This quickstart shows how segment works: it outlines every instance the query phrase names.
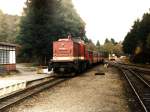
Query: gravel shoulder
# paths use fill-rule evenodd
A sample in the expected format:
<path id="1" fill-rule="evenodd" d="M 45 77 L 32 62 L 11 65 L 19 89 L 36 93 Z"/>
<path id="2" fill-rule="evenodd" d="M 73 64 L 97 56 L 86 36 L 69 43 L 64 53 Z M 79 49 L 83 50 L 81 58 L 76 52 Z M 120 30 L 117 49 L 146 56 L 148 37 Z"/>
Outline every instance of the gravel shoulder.
<path id="1" fill-rule="evenodd" d="M 114 68 L 105 68 L 101 65 L 91 69 L 87 72 L 80 76 L 73 78 L 62 83 L 52 88 L 50 88 L 40 93 L 29 98 L 7 110 L 9 112 L 130 112 L 130 110 L 128 106 L 128 100 L 125 95 L 125 91 L 123 87 L 123 80 L 120 76 L 118 70 Z M 95 74 L 98 70 L 106 73 L 104 74 L 106 75 L 95 75 Z"/>

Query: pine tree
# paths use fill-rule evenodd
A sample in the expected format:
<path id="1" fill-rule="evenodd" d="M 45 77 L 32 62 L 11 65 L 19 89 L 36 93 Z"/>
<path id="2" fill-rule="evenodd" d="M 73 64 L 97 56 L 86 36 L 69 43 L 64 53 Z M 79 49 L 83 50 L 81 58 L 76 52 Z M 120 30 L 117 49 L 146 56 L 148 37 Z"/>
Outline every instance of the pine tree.
<path id="1" fill-rule="evenodd" d="M 112 44 L 116 44 L 115 40 L 112 38 L 110 39 L 112 40 L 110 40 Z"/>
<path id="2" fill-rule="evenodd" d="M 50 0 L 29 0 L 27 3 L 27 7 L 24 12 L 24 17 L 23 15 L 20 27 L 21 29 L 18 37 L 18 41 L 22 46 L 22 52 L 21 56 L 26 59 L 28 60 L 32 59 L 36 60 L 40 63 L 43 63 L 45 59 L 47 59 L 46 60 L 50 58 L 52 51 L 52 46 L 51 46 L 53 38 L 50 37 L 50 33 L 51 25 L 50 27 L 51 20 L 51 16 L 50 18 L 52 7 L 50 6 L 54 3 L 51 1 L 50 3 Z"/>
<path id="3" fill-rule="evenodd" d="M 110 42 L 108 38 L 106 38 L 104 44 L 109 43 L 110 43 Z"/>
<path id="4" fill-rule="evenodd" d="M 99 39 L 96 44 L 97 51 L 100 51 L 100 44 Z"/>
<path id="5" fill-rule="evenodd" d="M 96 46 L 100 46 L 100 44 L 99 39 L 96 44 Z"/>
<path id="6" fill-rule="evenodd" d="M 150 13 L 146 13 L 142 16 L 144 17 L 140 20 L 138 18 L 138 20 L 134 22 L 134 24 L 132 28 L 126 36 L 123 43 L 123 48 L 124 52 L 129 54 L 133 56 L 133 58 L 132 58 L 134 62 L 139 62 L 141 63 L 146 62 L 150 62 L 150 54 L 149 50 L 150 50 L 149 46 L 149 42 L 150 26 Z"/>

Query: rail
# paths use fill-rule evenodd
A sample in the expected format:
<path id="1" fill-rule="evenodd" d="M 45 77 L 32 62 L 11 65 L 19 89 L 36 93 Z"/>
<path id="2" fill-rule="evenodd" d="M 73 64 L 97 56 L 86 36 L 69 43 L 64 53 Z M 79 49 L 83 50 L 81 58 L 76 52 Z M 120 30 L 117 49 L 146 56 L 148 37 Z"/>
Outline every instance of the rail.
<path id="1" fill-rule="evenodd" d="M 111 65 L 116 66 L 120 66 L 122 68 L 133 69 L 139 71 L 150 72 L 150 68 L 136 65 L 134 64 L 128 64 L 116 62 L 107 62 Z"/>
<path id="2" fill-rule="evenodd" d="M 126 78 L 128 82 L 135 94 L 144 110 L 144 112 L 150 112 L 150 99 L 149 101 L 150 97 L 150 86 L 142 77 L 137 74 L 132 72 L 129 70 L 122 69 L 122 71 Z"/>
<path id="3" fill-rule="evenodd" d="M 130 65 L 126 64 L 110 63 L 108 63 L 115 67 L 119 68 L 121 70 L 130 86 L 134 93 L 135 93 L 136 97 L 141 105 L 144 111 L 145 112 L 150 112 L 150 82 L 145 78 L 143 77 L 145 76 L 141 75 L 139 71 L 141 71 L 140 67 L 141 69 L 141 67 L 132 66 L 132 68 Z M 145 68 L 142 68 L 142 70 L 145 70 Z"/>
<path id="4" fill-rule="evenodd" d="M 2 98 L 0 98 L 0 111 L 2 111 L 14 104 L 28 97 L 44 90 L 45 89 L 52 87 L 60 83 L 65 81 L 66 80 L 68 79 L 58 78 L 52 78 L 54 79 L 50 79 L 46 81 L 33 86 L 27 88 L 19 91 L 15 93 Z"/>

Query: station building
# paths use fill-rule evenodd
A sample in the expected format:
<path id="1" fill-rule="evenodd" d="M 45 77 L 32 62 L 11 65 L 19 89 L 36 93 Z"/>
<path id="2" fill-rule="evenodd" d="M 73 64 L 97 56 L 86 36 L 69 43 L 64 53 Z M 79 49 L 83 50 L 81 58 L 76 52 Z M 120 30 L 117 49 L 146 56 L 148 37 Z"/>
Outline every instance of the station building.
<path id="1" fill-rule="evenodd" d="M 3 42 L 0 42 L 0 73 L 7 72 L 5 71 L 9 72 L 7 71 L 12 71 L 16 70 L 16 47 L 18 47 L 14 44 L 11 44 Z"/>

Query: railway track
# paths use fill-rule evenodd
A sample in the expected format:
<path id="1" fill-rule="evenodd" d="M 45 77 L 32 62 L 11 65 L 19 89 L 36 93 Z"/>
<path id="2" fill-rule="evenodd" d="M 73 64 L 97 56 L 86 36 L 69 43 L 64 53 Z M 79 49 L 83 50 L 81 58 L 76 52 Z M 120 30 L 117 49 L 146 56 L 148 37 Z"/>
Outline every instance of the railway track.
<path id="1" fill-rule="evenodd" d="M 128 64 L 122 63 L 116 62 L 118 63 L 111 62 L 107 62 L 111 65 L 115 66 L 119 67 L 118 66 L 122 68 L 133 69 L 139 71 L 150 72 L 150 68 L 141 66 L 138 66 L 134 64 Z"/>
<path id="2" fill-rule="evenodd" d="M 2 112 L 7 108 L 16 103 L 30 96 L 42 91 L 43 90 L 54 86 L 58 84 L 67 80 L 68 79 L 58 78 L 53 78 L 46 80 L 46 81 L 30 87 L 28 87 L 25 89 L 19 91 L 15 93 L 2 98 L 0 98 L 0 112 Z"/>
<path id="3" fill-rule="evenodd" d="M 130 69 L 122 69 L 121 67 L 121 70 L 125 76 L 125 78 L 126 78 L 128 82 L 135 94 L 138 99 L 138 100 L 142 107 L 144 111 L 145 112 L 150 112 L 150 85 L 147 80 L 146 80 L 142 77 L 143 76 L 139 74 Z"/>
<path id="4" fill-rule="evenodd" d="M 145 71 L 149 73 L 150 71 L 150 69 L 146 68 L 143 68 L 138 66 L 126 64 L 118 63 L 108 63 L 111 65 L 120 69 L 124 75 L 126 79 L 134 93 L 135 93 L 136 97 L 141 105 L 143 109 L 144 112 L 150 112 L 150 84 L 149 80 L 146 79 L 143 74 L 140 74 L 141 70 L 142 71 L 146 72 Z"/>

